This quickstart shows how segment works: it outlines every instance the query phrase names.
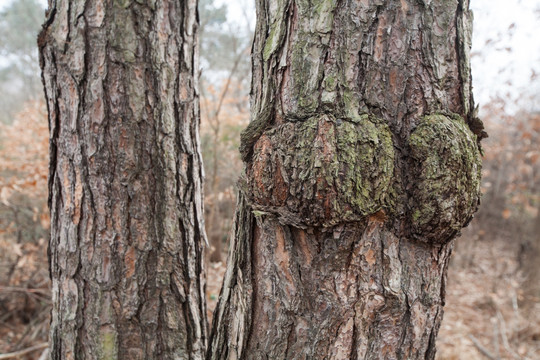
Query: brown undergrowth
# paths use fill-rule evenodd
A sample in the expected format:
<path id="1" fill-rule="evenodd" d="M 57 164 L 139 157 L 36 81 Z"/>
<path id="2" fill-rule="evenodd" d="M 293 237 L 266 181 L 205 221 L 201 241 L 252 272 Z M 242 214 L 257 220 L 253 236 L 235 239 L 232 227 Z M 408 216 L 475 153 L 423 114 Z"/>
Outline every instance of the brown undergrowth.
<path id="1" fill-rule="evenodd" d="M 474 231 L 473 225 L 458 239 L 449 272 L 444 319 L 439 333 L 437 359 L 441 360 L 468 359 L 540 359 L 540 299 L 527 296 L 525 289 L 525 277 L 517 262 L 519 250 L 509 233 L 495 239 L 481 239 Z"/>

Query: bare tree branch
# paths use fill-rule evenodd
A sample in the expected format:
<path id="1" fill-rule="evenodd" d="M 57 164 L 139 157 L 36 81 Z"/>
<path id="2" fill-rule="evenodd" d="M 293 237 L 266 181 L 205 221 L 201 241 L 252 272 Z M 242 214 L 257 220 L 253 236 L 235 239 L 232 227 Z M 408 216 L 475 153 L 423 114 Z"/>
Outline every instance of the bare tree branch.
<path id="1" fill-rule="evenodd" d="M 0 360 L 16 358 L 34 351 L 46 348 L 48 347 L 48 343 L 42 343 L 28 348 L 13 352 L 10 353 L 0 354 Z"/>

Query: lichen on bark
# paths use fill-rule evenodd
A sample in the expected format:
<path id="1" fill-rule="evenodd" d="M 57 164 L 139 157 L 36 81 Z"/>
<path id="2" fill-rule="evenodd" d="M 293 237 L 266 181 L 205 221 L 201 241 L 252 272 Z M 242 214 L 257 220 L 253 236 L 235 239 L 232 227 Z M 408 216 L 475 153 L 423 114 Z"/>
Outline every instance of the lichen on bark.
<path id="1" fill-rule="evenodd" d="M 436 114 L 425 116 L 409 138 L 409 143 L 411 154 L 413 183 L 409 199 L 412 235 L 415 239 L 435 243 L 443 243 L 453 238 L 471 219 L 479 204 L 481 172 L 481 157 L 476 138 L 460 115 Z"/>
<path id="2" fill-rule="evenodd" d="M 383 208 L 394 170 L 394 152 L 391 133 L 385 122 L 373 116 L 363 115 L 355 119 L 336 119 L 331 113 L 312 117 L 302 122 L 287 122 L 265 132 L 254 145 L 253 161 L 249 164 L 247 174 L 250 197 L 254 208 L 279 215 L 284 223 L 297 225 L 328 226 L 343 222 L 364 220 L 366 216 L 375 213 Z"/>
<path id="3" fill-rule="evenodd" d="M 52 304 L 50 335 L 50 358 L 55 360 L 72 359 L 96 360 L 101 359 L 203 359 L 206 346 L 206 316 L 204 262 L 204 226 L 202 200 L 203 175 L 198 130 L 199 125 L 197 25 L 197 0 L 156 2 L 132 1 L 57 0 L 49 2 L 48 18 L 38 38 L 41 65 L 50 125 L 49 203 L 51 211 L 50 261 Z"/>
<path id="4" fill-rule="evenodd" d="M 451 239 L 470 218 L 478 205 L 480 164 L 477 142 L 484 136 L 481 123 L 476 117 L 470 84 L 469 57 L 471 16 L 467 0 L 435 1 L 405 1 L 257 0 L 257 28 L 253 44 L 252 122 L 243 134 L 241 150 L 247 168 L 241 188 L 223 290 L 214 319 L 209 359 L 410 359 L 434 359 L 437 333 L 442 319 L 447 268 L 452 247 Z"/>

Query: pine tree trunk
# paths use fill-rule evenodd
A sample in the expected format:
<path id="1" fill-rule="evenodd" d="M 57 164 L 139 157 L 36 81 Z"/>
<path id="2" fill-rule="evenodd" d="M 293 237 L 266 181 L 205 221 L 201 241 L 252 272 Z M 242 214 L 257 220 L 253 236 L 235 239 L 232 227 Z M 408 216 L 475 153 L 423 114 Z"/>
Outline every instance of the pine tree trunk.
<path id="1" fill-rule="evenodd" d="M 50 125 L 50 174 L 49 183 L 52 229 L 49 249 L 53 304 L 50 338 L 51 359 L 202 359 L 206 346 L 206 310 L 204 290 L 203 246 L 202 173 L 198 133 L 199 121 L 196 36 L 198 24 L 196 0 L 178 2 L 165 0 L 149 1 L 58 0 L 49 2 L 48 19 L 38 39 Z"/>
<path id="2" fill-rule="evenodd" d="M 242 136 L 241 149 L 247 172 L 242 180 L 229 259 L 220 300 L 214 316 L 208 359 L 434 359 L 435 341 L 443 313 L 446 274 L 454 236 L 467 224 L 478 207 L 481 163 L 478 142 L 485 134 L 473 108 L 469 59 L 472 15 L 468 9 L 468 0 L 416 1 L 257 0 L 257 24 L 253 50 L 252 121 Z"/>

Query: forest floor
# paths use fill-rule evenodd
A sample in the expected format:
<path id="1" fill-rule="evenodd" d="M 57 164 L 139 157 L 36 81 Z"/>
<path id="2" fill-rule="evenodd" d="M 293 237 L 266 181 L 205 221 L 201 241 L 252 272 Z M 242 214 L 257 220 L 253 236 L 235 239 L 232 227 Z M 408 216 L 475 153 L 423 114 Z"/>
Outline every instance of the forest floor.
<path id="1" fill-rule="evenodd" d="M 449 271 L 446 292 L 446 301 L 444 317 L 439 333 L 437 344 L 438 350 L 436 359 L 440 360 L 521 359 L 540 360 L 540 299 L 533 299 L 526 297 L 525 278 L 519 269 L 516 240 L 509 237 L 479 240 L 477 236 L 471 236 L 470 230 L 457 240 Z"/>
<path id="2" fill-rule="evenodd" d="M 449 272 L 444 320 L 439 331 L 437 360 L 523 359 L 540 360 L 540 299 L 525 299 L 523 289 L 524 277 L 518 268 L 517 248 L 509 238 L 501 237 L 493 240 L 481 239 L 467 231 L 464 236 L 457 240 Z M 45 359 L 44 347 L 47 337 L 50 307 L 45 244 L 34 244 L 14 245 L 0 238 L 0 308 L 0 355 L 11 352 L 36 346 L 41 348 L 12 359 L 31 360 Z M 207 294 L 209 319 L 216 305 L 225 268 L 225 263 L 210 263 L 207 267 Z"/>

